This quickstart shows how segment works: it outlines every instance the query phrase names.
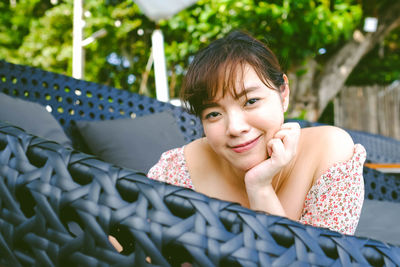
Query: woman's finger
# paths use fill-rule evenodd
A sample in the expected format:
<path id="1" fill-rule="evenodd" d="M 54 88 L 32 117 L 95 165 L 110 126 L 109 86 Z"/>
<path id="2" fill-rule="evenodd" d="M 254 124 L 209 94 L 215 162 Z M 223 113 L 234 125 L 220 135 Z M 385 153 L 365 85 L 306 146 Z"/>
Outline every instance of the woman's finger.
<path id="1" fill-rule="evenodd" d="M 274 137 L 277 138 L 281 139 L 284 145 L 287 150 L 294 151 L 296 150 L 300 134 L 300 129 L 298 128 L 294 128 L 292 129 L 283 129 L 277 132 Z"/>
<path id="2" fill-rule="evenodd" d="M 285 156 L 285 148 L 283 143 L 281 139 L 277 138 L 274 138 L 270 140 L 267 145 L 267 148 L 269 148 L 271 158 L 275 160 L 279 160 L 279 162 L 281 158 Z"/>

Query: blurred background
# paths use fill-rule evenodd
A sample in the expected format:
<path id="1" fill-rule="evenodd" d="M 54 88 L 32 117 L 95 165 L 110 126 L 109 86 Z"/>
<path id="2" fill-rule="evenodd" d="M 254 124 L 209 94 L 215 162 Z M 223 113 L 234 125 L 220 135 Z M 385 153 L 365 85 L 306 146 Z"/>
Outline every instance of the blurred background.
<path id="1" fill-rule="evenodd" d="M 268 44 L 277 55 L 284 70 L 289 75 L 291 91 L 291 105 L 286 117 L 333 124 L 347 128 L 381 134 L 400 140 L 400 1 L 386 0 L 270 0 L 266 1 L 248 0 L 200 0 L 182 8 L 179 12 L 166 18 L 151 19 L 137 0 L 81 0 L 82 65 L 79 78 L 150 96 L 156 97 L 152 35 L 157 28 L 162 32 L 164 39 L 165 65 L 169 98 L 174 100 L 179 94 L 182 78 L 195 52 L 234 29 L 245 30 Z M 69 76 L 73 75 L 74 0 L 1 0 L 0 5 L 0 58 L 9 62 L 37 67 Z"/>

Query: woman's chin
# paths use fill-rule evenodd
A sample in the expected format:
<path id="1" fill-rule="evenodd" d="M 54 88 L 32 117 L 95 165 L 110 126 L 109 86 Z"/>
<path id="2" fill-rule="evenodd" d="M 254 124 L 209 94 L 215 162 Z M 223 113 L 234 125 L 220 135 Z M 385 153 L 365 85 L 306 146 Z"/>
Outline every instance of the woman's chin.
<path id="1" fill-rule="evenodd" d="M 254 160 L 246 162 L 245 162 L 239 166 L 238 166 L 240 170 L 244 171 L 245 172 L 246 172 L 258 165 L 265 160 L 263 159 L 256 159 L 258 160 Z"/>

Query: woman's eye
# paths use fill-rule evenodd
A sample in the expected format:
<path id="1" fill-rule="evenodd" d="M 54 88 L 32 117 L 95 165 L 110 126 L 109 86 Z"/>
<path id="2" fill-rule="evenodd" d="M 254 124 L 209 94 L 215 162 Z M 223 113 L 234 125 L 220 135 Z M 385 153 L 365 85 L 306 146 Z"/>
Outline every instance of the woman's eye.
<path id="1" fill-rule="evenodd" d="M 253 99 L 248 99 L 245 104 L 245 106 L 252 105 L 256 103 L 259 99 L 257 98 L 251 98 Z"/>
<path id="2" fill-rule="evenodd" d="M 208 113 L 205 117 L 207 119 L 214 118 L 218 116 L 220 114 L 217 112 L 212 112 Z"/>

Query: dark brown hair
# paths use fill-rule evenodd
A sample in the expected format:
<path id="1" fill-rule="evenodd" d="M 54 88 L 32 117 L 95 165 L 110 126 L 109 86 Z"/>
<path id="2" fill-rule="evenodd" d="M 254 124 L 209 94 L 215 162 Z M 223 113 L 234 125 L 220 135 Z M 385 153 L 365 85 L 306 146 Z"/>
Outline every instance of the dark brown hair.
<path id="1" fill-rule="evenodd" d="M 244 67 L 249 64 L 255 71 L 263 83 L 268 87 L 275 90 L 280 90 L 282 84 L 284 84 L 283 73 L 276 57 L 272 51 L 264 44 L 243 31 L 233 31 L 225 37 L 217 40 L 198 52 L 194 59 L 189 66 L 187 73 L 184 79 L 181 94 L 181 98 L 191 113 L 200 116 L 204 108 L 204 104 L 213 100 L 221 88 L 223 97 L 227 92 L 236 97 L 236 92 L 235 88 L 238 76 L 243 74 Z"/>

